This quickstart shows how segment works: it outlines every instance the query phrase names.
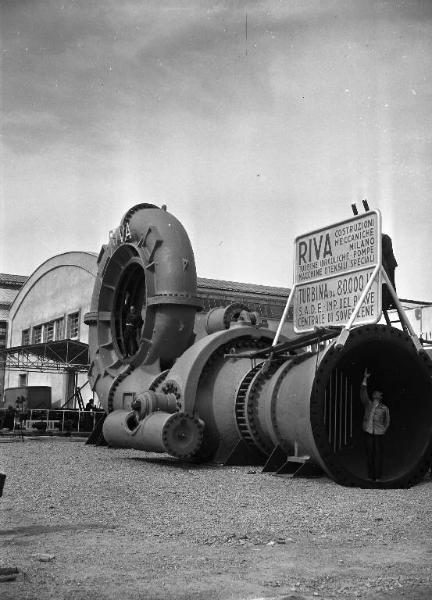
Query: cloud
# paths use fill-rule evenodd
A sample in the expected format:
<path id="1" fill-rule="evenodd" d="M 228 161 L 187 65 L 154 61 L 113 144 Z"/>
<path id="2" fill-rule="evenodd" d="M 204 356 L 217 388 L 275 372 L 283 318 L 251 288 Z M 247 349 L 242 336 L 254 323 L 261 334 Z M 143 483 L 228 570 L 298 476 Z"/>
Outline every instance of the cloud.
<path id="1" fill-rule="evenodd" d="M 366 49 L 361 35 L 371 36 L 361 24 L 361 16 L 371 11 L 370 4 L 360 10 L 353 4 L 328 3 L 319 6 L 314 2 L 294 2 L 287 4 L 218 2 L 207 6 L 199 2 L 189 2 L 183 6 L 173 2 L 100 2 L 96 3 L 44 1 L 7 3 L 4 12 L 3 110 L 51 113 L 61 142 L 90 146 L 103 152 L 117 143 L 117 133 L 125 137 L 157 134 L 165 119 L 214 121 L 221 126 L 247 111 L 258 118 L 273 111 L 277 119 L 284 103 L 290 102 L 292 111 L 301 108 L 300 101 L 313 102 L 313 111 L 322 112 L 339 97 L 339 92 L 353 72 L 352 56 L 365 55 L 363 67 L 377 60 L 376 52 Z M 55 143 L 55 127 L 45 132 L 42 121 L 39 130 L 35 122 L 25 138 L 24 149 L 37 152 L 40 144 Z M 25 128 L 23 123 L 6 130 L 15 149 Z M 348 27 L 351 50 L 345 47 L 339 33 Z M 328 86 L 329 76 L 340 80 L 340 84 Z M 247 41 L 245 26 L 246 11 L 248 15 L 249 32 Z M 350 21 L 351 13 L 355 10 L 357 19 Z"/>
<path id="2" fill-rule="evenodd" d="M 283 270 L 278 261 L 268 259 L 272 252 L 289 254 L 294 235 L 344 215 L 351 200 L 367 196 L 373 206 L 381 203 L 401 238 L 402 202 L 414 188 L 423 215 L 430 190 L 431 118 L 432 3 L 343 0 L 312 0 L 223 2 L 134 0 L 74 0 L 0 1 L 2 37 L 2 135 L 5 144 L 4 191 L 7 201 L 16 206 L 17 224 L 26 221 L 26 203 L 46 215 L 48 231 L 60 230 L 64 211 L 76 212 L 72 227 L 90 210 L 105 233 L 130 204 L 143 201 L 165 204 L 184 221 L 193 236 L 202 275 L 277 283 Z M 244 251 L 252 257 L 257 239 L 263 240 L 256 258 L 245 266 L 234 242 L 241 235 Z M 95 243 L 88 225 L 79 243 L 88 247 Z M 217 256 L 207 248 L 222 241 Z M 66 238 L 64 232 L 55 242 L 60 249 Z M 201 225 L 207 216 L 211 227 Z"/>

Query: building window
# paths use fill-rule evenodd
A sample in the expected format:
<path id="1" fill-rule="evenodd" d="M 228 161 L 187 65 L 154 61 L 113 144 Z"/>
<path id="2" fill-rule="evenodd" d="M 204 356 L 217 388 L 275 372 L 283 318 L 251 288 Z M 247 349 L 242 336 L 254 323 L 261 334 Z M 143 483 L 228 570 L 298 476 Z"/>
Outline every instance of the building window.
<path id="1" fill-rule="evenodd" d="M 7 329 L 7 323 L 6 321 L 2 321 L 1 323 L 0 321 L 0 346 L 4 346 L 6 345 Z"/>
<path id="2" fill-rule="evenodd" d="M 27 386 L 28 382 L 28 374 L 26 373 L 20 373 L 19 376 L 19 387 L 23 387 Z"/>
<path id="3" fill-rule="evenodd" d="M 77 312 L 78 313 L 73 313 L 69 315 L 68 316 L 68 338 L 71 339 L 78 338 L 79 328 L 79 313 Z"/>
<path id="4" fill-rule="evenodd" d="M 45 324 L 44 331 L 44 339 L 47 343 L 54 340 L 54 320 L 50 322 Z"/>
<path id="5" fill-rule="evenodd" d="M 22 331 L 22 345 L 29 345 L 30 343 L 30 329 L 27 329 Z"/>
<path id="6" fill-rule="evenodd" d="M 33 328 L 33 343 L 37 344 L 42 342 L 42 325 L 40 325 Z"/>
<path id="7" fill-rule="evenodd" d="M 55 339 L 58 340 L 64 339 L 64 318 L 60 318 L 55 321 Z"/>

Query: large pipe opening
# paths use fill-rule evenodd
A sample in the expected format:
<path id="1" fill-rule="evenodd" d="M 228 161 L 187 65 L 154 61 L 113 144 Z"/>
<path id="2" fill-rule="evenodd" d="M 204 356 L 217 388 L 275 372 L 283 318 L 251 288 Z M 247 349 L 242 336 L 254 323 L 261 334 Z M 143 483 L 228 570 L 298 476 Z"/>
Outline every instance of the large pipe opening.
<path id="1" fill-rule="evenodd" d="M 114 338 L 120 355 L 124 356 L 127 354 L 125 346 L 125 336 L 126 318 L 131 306 L 135 307 L 137 314 L 142 314 L 142 310 L 146 303 L 146 285 L 144 269 L 138 258 L 131 260 L 124 270 L 118 282 L 117 286 L 113 317 L 115 334 Z"/>
<path id="2" fill-rule="evenodd" d="M 371 480 L 368 470 L 365 433 L 363 429 L 364 408 L 360 398 L 360 388 L 365 368 L 371 372 L 367 390 L 370 398 L 374 390 L 382 391 L 383 401 L 390 411 L 390 427 L 380 441 L 383 447 L 382 473 L 379 478 L 385 485 L 409 485 L 422 475 L 430 458 L 432 429 L 432 399 L 431 362 L 427 357 L 418 355 L 408 337 L 400 331 L 376 327 L 363 328 L 364 332 L 352 336 L 352 340 L 340 354 L 339 361 L 337 351 L 330 351 L 325 364 L 320 366 L 320 375 L 317 379 L 311 404 L 311 419 L 317 444 L 326 464 L 339 482 L 352 485 Z"/>

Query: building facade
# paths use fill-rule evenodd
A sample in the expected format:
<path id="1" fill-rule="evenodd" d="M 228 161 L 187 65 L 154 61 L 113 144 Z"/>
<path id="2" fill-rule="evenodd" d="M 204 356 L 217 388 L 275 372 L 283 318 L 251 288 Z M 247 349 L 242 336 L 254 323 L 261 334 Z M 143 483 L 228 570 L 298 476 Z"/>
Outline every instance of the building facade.
<path id="1" fill-rule="evenodd" d="M 419 337 L 427 343 L 432 345 L 432 305 L 429 303 L 413 303 L 408 301 L 402 302 L 404 307 L 406 316 L 407 316 L 414 330 Z"/>
<path id="2" fill-rule="evenodd" d="M 5 377 L 5 388 L 11 388 L 31 386 L 50 386 L 53 406 L 59 407 L 64 405 L 72 398 L 75 405 L 74 390 L 83 387 L 83 397 L 85 401 L 92 397 L 92 393 L 87 384 L 86 370 L 88 361 L 88 328 L 84 323 L 84 314 L 89 310 L 91 297 L 97 272 L 97 255 L 89 252 L 68 252 L 51 258 L 38 267 L 22 286 L 10 307 L 7 357 Z"/>
<path id="3" fill-rule="evenodd" d="M 0 353 L 6 348 L 8 331 L 9 315 L 10 308 L 12 303 L 27 279 L 27 277 L 23 276 L 1 273 L 0 276 Z M 0 363 L 0 401 L 3 396 L 4 392 L 5 372 L 4 365 Z"/>

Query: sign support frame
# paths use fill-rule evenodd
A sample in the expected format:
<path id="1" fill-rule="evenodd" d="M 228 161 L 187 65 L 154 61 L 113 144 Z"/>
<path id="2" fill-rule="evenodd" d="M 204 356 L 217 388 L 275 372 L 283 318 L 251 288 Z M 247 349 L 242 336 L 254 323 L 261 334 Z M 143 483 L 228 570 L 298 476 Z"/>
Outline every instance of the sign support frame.
<path id="1" fill-rule="evenodd" d="M 423 349 L 420 341 L 411 324 L 408 319 L 390 280 L 381 263 L 375 267 L 374 272 L 365 287 L 354 310 L 347 323 L 342 330 L 337 339 L 334 348 L 339 349 L 343 347 L 348 338 L 356 316 L 374 280 L 380 275 L 383 277 L 396 306 L 400 321 L 410 336 L 418 353 Z"/>
<path id="2" fill-rule="evenodd" d="M 298 284 L 296 282 L 293 286 L 288 297 L 287 302 L 285 307 L 279 324 L 272 344 L 272 348 L 277 345 L 281 332 L 284 323 L 285 323 L 288 312 L 293 300 L 296 289 Z"/>

